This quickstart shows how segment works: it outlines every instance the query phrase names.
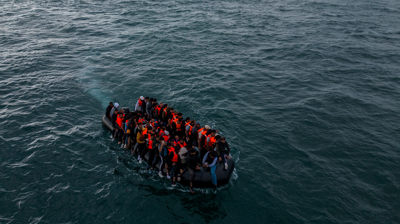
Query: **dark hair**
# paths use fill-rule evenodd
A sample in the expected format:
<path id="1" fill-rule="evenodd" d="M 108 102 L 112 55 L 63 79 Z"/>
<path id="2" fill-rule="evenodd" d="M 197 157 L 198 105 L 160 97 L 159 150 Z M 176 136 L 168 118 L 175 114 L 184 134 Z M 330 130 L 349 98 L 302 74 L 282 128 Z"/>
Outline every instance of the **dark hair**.
<path id="1" fill-rule="evenodd" d="M 167 142 L 167 146 L 171 146 L 171 143 L 169 142 Z"/>
<path id="2" fill-rule="evenodd" d="M 212 129 L 210 133 L 215 133 L 217 131 L 213 129 L 213 131 Z"/>
<path id="3" fill-rule="evenodd" d="M 178 116 L 182 116 L 183 114 L 182 113 L 178 113 Z"/>
<path id="4" fill-rule="evenodd" d="M 192 148 L 188 151 L 191 153 L 196 153 L 196 150 L 193 148 Z"/>
<path id="5" fill-rule="evenodd" d="M 146 98 L 145 96 L 145 99 L 149 99 L 148 95 Z"/>
<path id="6" fill-rule="evenodd" d="M 108 103 L 111 105 L 113 105 L 113 102 Z"/>
<path id="7" fill-rule="evenodd" d="M 149 101 L 153 101 L 155 99 L 151 98 L 150 99 Z"/>
<path id="8" fill-rule="evenodd" d="M 221 137 L 221 140 L 226 140 L 226 138 L 225 137 Z"/>
<path id="9" fill-rule="evenodd" d="M 222 137 L 220 135 L 216 135 L 215 138 L 217 141 Z"/>
<path id="10" fill-rule="evenodd" d="M 177 120 L 181 122 L 182 120 L 182 118 L 180 118 Z"/>
<path id="11" fill-rule="evenodd" d="M 175 146 L 174 148 L 176 153 L 180 150 L 180 146 Z"/>
<path id="12" fill-rule="evenodd" d="M 170 110 L 174 110 L 175 109 L 171 107 Z"/>
<path id="13" fill-rule="evenodd" d="M 190 117 L 187 117 L 185 120 L 188 121 L 186 120 L 190 120 Z"/>
<path id="14" fill-rule="evenodd" d="M 155 98 L 154 97 L 153 102 L 157 102 L 157 99 Z"/>

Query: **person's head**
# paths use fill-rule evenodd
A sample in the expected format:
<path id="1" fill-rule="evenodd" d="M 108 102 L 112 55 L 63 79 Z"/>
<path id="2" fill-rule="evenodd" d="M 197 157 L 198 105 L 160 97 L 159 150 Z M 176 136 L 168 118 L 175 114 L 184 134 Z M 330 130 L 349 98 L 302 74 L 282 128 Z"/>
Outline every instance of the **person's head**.
<path id="1" fill-rule="evenodd" d="M 191 121 L 190 124 L 192 126 L 196 125 L 195 124 L 195 121 Z"/>
<path id="2" fill-rule="evenodd" d="M 178 118 L 182 118 L 183 114 L 181 113 L 176 114 L 178 115 Z"/>
<path id="3" fill-rule="evenodd" d="M 163 108 L 167 108 L 168 106 L 168 104 L 164 104 L 163 107 Z"/>
<path id="4" fill-rule="evenodd" d="M 215 140 L 217 141 L 222 137 L 220 135 L 215 135 Z"/>
<path id="5" fill-rule="evenodd" d="M 182 123 L 182 118 L 179 118 L 177 122 L 178 122 L 178 124 Z"/>
<path id="6" fill-rule="evenodd" d="M 167 142 L 167 147 L 171 147 L 171 143 L 169 142 Z"/>
<path id="7" fill-rule="evenodd" d="M 145 101 L 148 102 L 149 101 L 149 97 L 145 97 Z"/>
<path id="8" fill-rule="evenodd" d="M 162 130 L 165 131 L 166 129 L 166 127 L 164 126 L 162 126 Z"/>
<path id="9" fill-rule="evenodd" d="M 189 152 L 192 156 L 196 154 L 196 150 L 193 148 L 192 147 L 189 151 Z"/>
<path id="10" fill-rule="evenodd" d="M 114 106 L 113 103 L 114 102 L 110 102 L 109 104 L 112 108 Z"/>
<path id="11" fill-rule="evenodd" d="M 209 154 L 210 157 L 213 158 L 215 157 L 215 152 L 214 151 L 210 151 Z"/>
<path id="12" fill-rule="evenodd" d="M 119 113 L 118 110 L 114 110 L 114 114 L 118 114 Z"/>
<path id="13" fill-rule="evenodd" d="M 163 102 L 160 102 L 159 106 L 160 104 L 160 108 L 163 108 L 164 105 Z"/>
<path id="14" fill-rule="evenodd" d="M 150 98 L 149 101 L 150 102 L 152 103 L 154 100 L 153 98 Z"/>
<path id="15" fill-rule="evenodd" d="M 118 102 L 117 104 L 116 102 L 114 105 L 115 108 L 118 108 L 119 106 Z"/>
<path id="16" fill-rule="evenodd" d="M 171 107 L 170 110 L 171 113 L 174 113 L 174 108 Z"/>
<path id="17" fill-rule="evenodd" d="M 200 126 L 200 123 L 198 122 L 196 122 L 196 126 L 199 130 Z"/>
<path id="18" fill-rule="evenodd" d="M 209 125 L 205 125 L 204 127 L 206 130 L 210 130 L 210 126 Z"/>
<path id="19" fill-rule="evenodd" d="M 175 139 L 178 140 L 179 140 L 179 136 L 177 135 L 175 135 Z"/>
<path id="20" fill-rule="evenodd" d="M 211 134 L 212 137 L 214 137 L 216 133 L 216 130 L 211 130 L 210 134 Z"/>
<path id="21" fill-rule="evenodd" d="M 179 153 L 180 149 L 180 146 L 175 146 L 174 149 L 176 153 Z"/>
<path id="22" fill-rule="evenodd" d="M 122 110 L 121 108 L 119 111 L 120 114 L 123 114 L 124 112 L 123 108 Z"/>
<path id="23" fill-rule="evenodd" d="M 187 117 L 185 120 L 185 122 L 190 122 L 190 117 Z"/>
<path id="24" fill-rule="evenodd" d="M 153 126 L 152 129 L 153 132 L 156 132 L 157 131 L 157 127 Z"/>
<path id="25" fill-rule="evenodd" d="M 157 99 L 155 98 L 153 98 L 153 102 L 156 103 L 157 103 Z"/>
<path id="26" fill-rule="evenodd" d="M 138 124 L 139 129 L 141 130 L 143 127 L 143 125 L 140 121 Z"/>

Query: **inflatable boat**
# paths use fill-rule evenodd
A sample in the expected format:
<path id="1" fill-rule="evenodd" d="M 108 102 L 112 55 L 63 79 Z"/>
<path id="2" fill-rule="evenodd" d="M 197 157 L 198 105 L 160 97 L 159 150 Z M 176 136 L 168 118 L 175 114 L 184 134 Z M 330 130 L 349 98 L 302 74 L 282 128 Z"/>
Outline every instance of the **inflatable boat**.
<path id="1" fill-rule="evenodd" d="M 228 169 L 224 170 L 224 164 L 218 160 L 217 167 L 215 172 L 217 177 L 217 182 L 218 186 L 220 186 L 228 184 L 229 180 L 234 169 L 234 164 L 233 159 L 227 160 L 228 165 Z M 198 188 L 210 188 L 214 187 L 211 180 L 211 174 L 209 168 L 205 168 L 201 167 L 199 171 L 195 171 L 195 176 L 193 184 L 193 187 Z M 184 172 L 181 176 L 181 181 L 177 182 L 185 186 L 189 186 L 190 175 L 188 171 L 184 171 Z M 110 120 L 104 115 L 102 121 L 103 125 L 110 131 L 112 131 L 112 124 Z M 162 167 L 162 171 L 164 176 L 166 176 L 166 171 L 165 167 Z M 143 159 L 147 162 L 149 156 L 148 152 Z M 158 170 L 160 166 L 160 161 L 156 166 Z"/>

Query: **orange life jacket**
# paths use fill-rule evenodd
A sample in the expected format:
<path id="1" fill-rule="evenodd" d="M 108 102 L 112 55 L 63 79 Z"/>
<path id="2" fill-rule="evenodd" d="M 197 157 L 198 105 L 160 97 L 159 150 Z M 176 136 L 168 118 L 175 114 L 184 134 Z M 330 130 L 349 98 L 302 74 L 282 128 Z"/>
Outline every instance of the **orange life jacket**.
<path id="1" fill-rule="evenodd" d="M 140 98 L 138 99 L 139 105 L 140 106 L 144 105 L 143 104 L 142 100 Z"/>
<path id="2" fill-rule="evenodd" d="M 178 124 L 179 123 L 175 123 L 176 127 L 176 131 L 179 132 L 183 131 L 182 130 L 182 129 L 181 126 L 182 128 L 182 123 Z"/>
<path id="3" fill-rule="evenodd" d="M 179 140 L 175 139 L 174 138 L 173 145 L 176 146 L 179 142 Z"/>
<path id="4" fill-rule="evenodd" d="M 143 136 L 147 134 L 148 131 L 146 127 L 145 130 L 143 130 L 142 134 Z"/>
<path id="5" fill-rule="evenodd" d="M 189 122 L 187 122 L 185 123 L 185 127 L 191 124 L 190 120 Z"/>
<path id="6" fill-rule="evenodd" d="M 198 133 L 204 130 L 204 127 L 198 130 L 197 129 L 197 133 Z"/>
<path id="7" fill-rule="evenodd" d="M 188 135 L 191 136 L 192 134 L 192 132 L 193 126 L 190 126 Z"/>
<path id="8" fill-rule="evenodd" d="M 210 147 L 214 146 L 213 145 L 216 141 L 215 136 L 213 137 L 212 138 L 211 134 L 207 136 L 207 138 L 211 138 L 210 139 L 208 143 L 208 146 Z M 207 142 L 207 139 L 206 140 Z"/>

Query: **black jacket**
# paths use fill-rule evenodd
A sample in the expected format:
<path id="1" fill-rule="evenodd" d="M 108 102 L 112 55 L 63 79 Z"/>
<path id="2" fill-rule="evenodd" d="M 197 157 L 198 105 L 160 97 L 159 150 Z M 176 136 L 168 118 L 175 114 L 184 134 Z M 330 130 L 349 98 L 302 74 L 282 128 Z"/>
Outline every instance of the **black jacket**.
<path id="1" fill-rule="evenodd" d="M 110 118 L 110 114 L 111 110 L 113 107 L 109 105 L 106 109 L 105 115 Z"/>
<path id="2" fill-rule="evenodd" d="M 229 155 L 230 151 L 230 148 L 227 142 L 223 143 L 219 140 L 218 140 L 216 144 L 216 146 L 215 150 L 217 154 L 217 157 L 220 157 L 223 152 L 227 155 Z"/>
<path id="3" fill-rule="evenodd" d="M 188 156 L 186 156 L 186 165 L 191 168 L 195 170 L 197 165 L 201 165 L 199 157 L 196 155 L 191 155 L 188 151 Z"/>

